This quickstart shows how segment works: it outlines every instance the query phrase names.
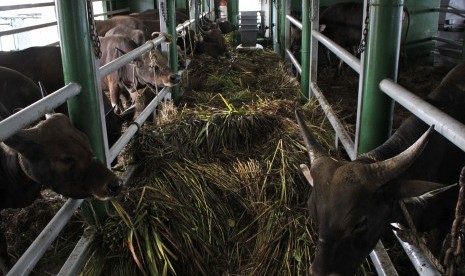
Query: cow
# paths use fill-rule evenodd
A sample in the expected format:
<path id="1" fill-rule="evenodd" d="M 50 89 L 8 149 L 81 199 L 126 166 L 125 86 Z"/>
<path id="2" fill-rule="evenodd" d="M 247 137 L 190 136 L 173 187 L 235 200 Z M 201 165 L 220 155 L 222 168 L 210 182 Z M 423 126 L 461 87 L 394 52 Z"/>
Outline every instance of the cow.
<path id="1" fill-rule="evenodd" d="M 40 81 L 48 91 L 55 91 L 61 88 L 65 85 L 60 47 L 54 46 L 43 46 L 41 47 L 32 47 L 17 51 L 0 52 L 0 65 L 17 71 L 32 79 L 36 84 Z M 106 95 L 102 95 L 104 107 L 106 114 L 105 119 L 109 146 L 113 145 L 121 135 L 122 127 L 123 123 L 132 119 L 134 115 L 133 110 L 120 114 L 115 114 L 111 109 L 110 101 Z M 38 100 L 24 93 L 21 98 L 29 105 Z M 54 110 L 57 112 L 67 114 L 67 105 L 65 103 Z M 0 95 L 0 97 L 8 97 L 8 95 Z M 6 89 L 5 93 L 10 93 Z"/>
<path id="2" fill-rule="evenodd" d="M 123 25 L 119 25 L 114 27 L 105 33 L 105 36 L 120 35 L 124 35 L 128 37 L 135 42 L 136 45 L 139 46 L 143 45 L 149 38 L 149 37 L 144 31 L 137 29 L 133 29 L 129 27 L 127 27 Z"/>
<path id="3" fill-rule="evenodd" d="M 413 115 L 404 121 L 395 133 L 383 144 L 351 161 L 338 160 L 331 158 L 316 140 L 300 114 L 296 111 L 296 118 L 301 130 L 310 158 L 310 167 L 302 166 L 304 174 L 313 187 L 308 203 L 310 214 L 316 226 L 318 237 L 316 256 L 312 264 L 313 275 L 353 275 L 363 260 L 373 249 L 388 224 L 394 222 L 406 223 L 398 205 L 399 200 L 404 200 L 418 231 L 425 232 L 435 228 L 441 233 L 440 237 L 444 237 L 452 223 L 458 191 L 457 185 L 452 185 L 458 181 L 460 171 L 465 162 L 465 154 L 442 136 L 428 129 L 428 125 Z M 465 63 L 462 63 L 449 72 L 439 85 L 427 96 L 426 100 L 462 123 L 465 123 Z"/>
<path id="4" fill-rule="evenodd" d="M 131 16 L 125 15 L 118 15 L 106 20 L 95 20 L 96 29 L 99 36 L 103 36 L 111 29 L 118 26 L 124 26 L 131 29 L 137 29 L 142 31 L 145 33 L 150 33 L 146 25 L 142 21 L 137 18 Z"/>
<path id="5" fill-rule="evenodd" d="M 225 57 L 229 58 L 230 56 L 229 50 L 228 50 L 226 41 L 220 29 L 216 25 L 205 31 L 199 24 L 199 29 L 202 35 L 200 39 L 196 42 L 194 54 L 205 54 L 209 55 L 214 58 Z"/>
<path id="6" fill-rule="evenodd" d="M 102 85 L 102 89 L 109 91 L 112 106 L 116 107 L 120 111 L 124 109 L 123 104 L 120 99 L 122 95 L 128 102 L 132 93 L 143 86 L 160 87 L 170 87 L 179 83 L 181 77 L 177 74 L 173 74 L 170 68 L 168 68 L 166 62 L 159 62 L 161 53 L 156 49 L 144 54 L 132 62 L 109 74 L 103 78 Z M 100 37 L 102 56 L 100 60 L 100 67 L 137 48 L 134 42 L 125 36 L 118 35 L 110 36 Z"/>
<path id="7" fill-rule="evenodd" d="M 68 117 L 60 113 L 56 113 L 49 116 L 32 127 L 23 129 L 0 143 L 0 210 L 7 208 L 20 208 L 30 205 L 39 195 L 42 187 L 48 187 L 56 192 L 65 196 L 78 199 L 92 197 L 102 200 L 108 199 L 118 195 L 121 191 L 123 182 L 100 161 L 93 154 L 89 141 L 86 135 L 74 127 Z M 39 88 L 33 81 L 16 71 L 0 66 L 0 95 L 10 95 L 0 98 L 0 120 L 7 118 L 16 110 L 25 106 L 16 92 L 26 89 L 28 94 L 36 98 L 41 98 L 41 92 Z M 10 265 L 6 249 L 6 243 L 4 235 L 0 232 L 0 272 Z"/>

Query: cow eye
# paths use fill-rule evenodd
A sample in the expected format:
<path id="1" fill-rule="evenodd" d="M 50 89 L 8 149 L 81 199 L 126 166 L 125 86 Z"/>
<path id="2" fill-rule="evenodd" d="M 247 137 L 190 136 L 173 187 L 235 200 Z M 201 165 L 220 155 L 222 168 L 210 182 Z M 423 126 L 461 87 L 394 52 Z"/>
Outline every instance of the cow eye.
<path id="1" fill-rule="evenodd" d="M 354 225 L 352 232 L 354 233 L 359 232 L 365 230 L 367 223 L 367 218 L 368 217 L 364 216 L 359 220 L 359 222 Z"/>
<path id="2" fill-rule="evenodd" d="M 61 158 L 60 157 L 60 162 L 65 165 L 69 165 L 68 166 L 73 164 L 75 163 L 75 159 L 73 157 L 69 156 L 65 156 Z"/>

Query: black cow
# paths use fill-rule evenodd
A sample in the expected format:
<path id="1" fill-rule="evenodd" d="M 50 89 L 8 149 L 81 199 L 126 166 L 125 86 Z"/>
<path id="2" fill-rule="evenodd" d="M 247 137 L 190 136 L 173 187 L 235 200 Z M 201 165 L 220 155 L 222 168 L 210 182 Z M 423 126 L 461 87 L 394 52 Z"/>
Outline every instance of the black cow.
<path id="1" fill-rule="evenodd" d="M 21 130 L 12 136 L 0 143 L 0 209 L 11 208 L 20 208 L 30 205 L 39 195 L 42 186 L 47 186 L 56 192 L 69 197 L 76 198 L 94 197 L 103 200 L 118 195 L 122 187 L 122 181 L 94 156 L 87 136 L 74 127 L 68 117 L 60 113 L 55 113 L 33 127 Z M 27 94 L 34 98 L 41 98 L 41 92 L 38 86 L 31 80 L 16 71 L 0 66 L 0 95 L 9 95 L 0 97 L 0 121 L 11 115 L 14 110 L 25 107 L 24 103 L 19 97 L 22 93 L 15 93 L 22 90 L 28 90 Z M 4 270 L 9 264 L 4 235 L 0 232 L 0 269 Z"/>
<path id="2" fill-rule="evenodd" d="M 23 74 L 34 81 L 36 84 L 40 81 L 48 91 L 56 91 L 65 85 L 63 72 L 62 59 L 59 47 L 53 46 L 44 46 L 42 47 L 32 47 L 18 51 L 0 52 L 0 66 L 11 68 Z M 104 109 L 107 115 L 105 117 L 109 146 L 113 145 L 121 135 L 122 125 L 125 121 L 132 119 L 134 113 L 129 112 L 118 115 L 111 111 L 111 105 L 107 95 L 102 95 L 104 105 Z M 32 98 L 25 93 L 21 97 L 28 105 L 37 100 Z M 67 114 L 67 105 L 65 104 L 55 109 L 58 112 Z M 8 97 L 8 95 L 0 95 L 0 97 Z M 5 93 L 10 93 L 9 90 L 4 90 Z"/>
<path id="3" fill-rule="evenodd" d="M 231 57 L 228 50 L 226 41 L 221 31 L 217 25 L 212 26 L 208 30 L 204 30 L 200 25 L 199 29 L 202 35 L 200 39 L 197 40 L 194 53 L 197 54 L 206 54 L 211 56 L 215 58 L 223 57 Z"/>
<path id="4" fill-rule="evenodd" d="M 457 188 L 446 185 L 457 182 L 460 171 L 465 162 L 465 153 L 437 133 L 428 131 L 428 126 L 414 115 L 408 118 L 392 136 L 384 144 L 373 150 L 362 155 L 352 162 L 336 160 L 329 157 L 311 134 L 301 116 L 297 114 L 297 120 L 301 128 L 311 161 L 311 168 L 303 170 L 313 187 L 309 203 L 310 212 L 317 227 L 318 234 L 317 253 L 312 265 L 313 275 L 353 275 L 362 261 L 374 247 L 388 224 L 392 222 L 405 223 L 397 202 L 402 199 L 408 199 L 407 206 L 411 213 L 418 231 L 428 231 L 434 228 L 440 231 L 443 238 L 450 226 L 454 215 L 454 208 L 457 198 Z M 461 122 L 465 121 L 465 62 L 450 71 L 438 87 L 427 96 L 427 101 Z"/>
<path id="5" fill-rule="evenodd" d="M 178 84 L 181 77 L 177 74 L 173 74 L 171 70 L 167 65 L 165 60 L 162 61 L 162 54 L 157 50 L 153 50 L 144 54 L 132 62 L 109 74 L 103 78 L 102 84 L 102 88 L 109 91 L 112 105 L 120 110 L 124 109 L 119 97 L 124 96 L 128 101 L 130 94 L 146 85 L 150 86 L 169 87 Z M 125 36 L 117 35 L 112 36 L 100 37 L 102 56 L 100 60 L 100 67 L 137 48 L 134 42 Z"/>

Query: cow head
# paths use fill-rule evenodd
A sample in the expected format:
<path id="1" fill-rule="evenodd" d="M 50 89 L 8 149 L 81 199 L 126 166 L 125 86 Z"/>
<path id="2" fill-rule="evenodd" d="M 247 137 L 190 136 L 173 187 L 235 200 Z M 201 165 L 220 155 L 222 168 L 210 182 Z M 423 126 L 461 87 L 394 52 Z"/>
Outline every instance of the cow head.
<path id="1" fill-rule="evenodd" d="M 74 127 L 69 119 L 65 115 L 58 113 L 50 116 L 32 128 L 21 130 L 3 142 L 18 153 L 18 161 L 21 169 L 29 178 L 38 183 L 50 187 L 56 192 L 72 198 L 79 198 L 94 197 L 103 200 L 118 195 L 122 187 L 122 181 L 118 178 L 101 162 L 96 158 L 92 152 L 90 144 L 86 136 Z"/>
<path id="2" fill-rule="evenodd" d="M 301 130 L 310 158 L 310 167 L 302 166 L 304 174 L 313 188 L 309 201 L 310 212 L 317 229 L 318 237 L 316 257 L 312 264 L 313 275 L 354 275 L 359 266 L 372 250 L 389 223 L 391 222 L 393 209 L 398 200 L 420 196 L 430 191 L 444 186 L 439 184 L 422 181 L 411 181 L 403 180 L 396 178 L 411 165 L 422 151 L 427 142 L 431 129 L 406 150 L 387 160 L 375 162 L 362 159 L 350 162 L 336 160 L 330 157 L 312 135 L 299 113 L 296 110 L 296 118 Z"/>
<path id="3" fill-rule="evenodd" d="M 162 87 L 170 87 L 175 85 L 179 83 L 181 77 L 177 74 L 174 74 L 170 68 L 169 68 L 167 59 L 165 58 L 159 50 L 156 49 L 151 51 L 144 53 L 140 58 L 135 60 L 135 73 L 138 80 L 140 82 L 143 84 Z"/>

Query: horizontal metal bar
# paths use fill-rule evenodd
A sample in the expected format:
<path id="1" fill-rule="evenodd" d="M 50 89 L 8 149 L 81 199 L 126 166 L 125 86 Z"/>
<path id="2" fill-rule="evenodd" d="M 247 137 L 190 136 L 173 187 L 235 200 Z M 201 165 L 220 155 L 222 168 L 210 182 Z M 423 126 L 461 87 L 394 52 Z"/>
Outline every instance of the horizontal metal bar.
<path id="1" fill-rule="evenodd" d="M 370 254 L 370 258 L 376 270 L 378 276 L 397 276 L 398 274 L 389 256 L 384 247 L 380 239 L 376 245 L 374 249 Z"/>
<path id="2" fill-rule="evenodd" d="M 140 56 L 144 53 L 152 49 L 167 39 L 162 35 L 152 40 L 148 41 L 143 45 L 133 50 L 114 60 L 101 67 L 99 71 L 99 77 L 102 78 L 114 71 L 120 68 L 136 58 Z"/>
<path id="3" fill-rule="evenodd" d="M 130 11 L 130 8 L 125 8 L 121 9 L 110 11 L 103 13 L 99 14 L 95 14 L 94 17 L 102 16 L 106 15 L 110 15 L 117 14 L 125 12 Z"/>
<path id="4" fill-rule="evenodd" d="M 320 89 L 315 82 L 311 82 L 310 87 L 318 101 L 328 119 L 336 133 L 347 153 L 352 160 L 356 158 L 357 154 L 355 151 L 354 143 L 344 126 L 327 101 Z"/>
<path id="5" fill-rule="evenodd" d="M 412 263 L 414 267 L 420 275 L 425 276 L 441 276 L 441 274 L 436 268 L 429 258 L 425 257 L 422 251 L 416 247 L 406 242 L 402 241 L 398 235 L 396 230 L 392 230 Z M 400 228 L 402 226 L 397 223 L 392 223 L 393 227 Z"/>
<path id="6" fill-rule="evenodd" d="M 291 23 L 301 30 L 302 30 L 302 23 L 290 15 L 286 15 L 286 20 L 287 18 L 290 22 Z"/>
<path id="7" fill-rule="evenodd" d="M 333 41 L 321 33 L 315 30 L 312 30 L 312 35 L 319 41 L 324 45 L 349 66 L 352 68 L 359 74 L 361 73 L 361 69 L 360 60 L 345 49 L 342 47 L 338 45 Z"/>
<path id="8" fill-rule="evenodd" d="M 459 15 L 461 15 L 465 14 L 465 10 L 462 10 L 451 7 L 447 8 L 433 8 L 432 11 L 436 12 L 451 13 Z"/>
<path id="9" fill-rule="evenodd" d="M 15 133 L 19 130 L 29 126 L 32 123 L 36 121 L 47 113 L 51 113 L 54 109 L 79 93 L 81 89 L 80 85 L 75 83 L 71 83 L 49 95 L 12 115 L 0 122 L 0 141 L 4 140 Z"/>
<path id="10" fill-rule="evenodd" d="M 124 133 L 115 143 L 109 150 L 109 162 L 112 162 L 117 156 L 138 130 L 138 126 L 141 126 L 154 111 L 155 109 L 161 101 L 170 90 L 166 87 L 159 92 L 156 96 L 147 106 L 142 112 L 134 121 L 135 123 L 129 125 L 129 126 Z"/>
<path id="11" fill-rule="evenodd" d="M 53 2 L 48 2 L 46 3 L 27 4 L 18 5 L 2 6 L 0 6 L 0 11 L 16 10 L 21 9 L 33 8 L 40 7 L 55 6 L 55 3 Z"/>
<path id="12" fill-rule="evenodd" d="M 462 150 L 465 151 L 465 126 L 457 120 L 448 115 L 434 106 L 428 103 L 416 95 L 389 79 L 385 79 L 381 81 L 379 86 L 381 90 L 416 116 L 429 125 L 435 125 L 434 129 L 443 136 Z"/>
<path id="13" fill-rule="evenodd" d="M 83 264 L 87 258 L 89 251 L 90 245 L 93 240 L 95 236 L 95 228 L 89 227 L 85 229 L 83 234 L 73 250 L 60 270 L 57 275 L 58 276 L 78 275 L 81 269 Z"/>
<path id="14" fill-rule="evenodd" d="M 0 32 L 0 36 L 5 36 L 14 34 L 19 33 L 30 31 L 32 30 L 44 28 L 57 25 L 57 22 L 55 21 L 53 22 L 45 23 L 26 27 L 13 29 L 12 30 L 2 31 Z"/>
<path id="15" fill-rule="evenodd" d="M 186 20 L 184 23 L 180 24 L 176 27 L 176 31 L 179 32 L 183 30 L 185 28 L 189 26 L 196 21 L 194 20 L 196 19 L 189 19 L 191 20 Z"/>
<path id="16" fill-rule="evenodd" d="M 68 199 L 61 208 L 25 252 L 7 274 L 7 276 L 11 276 L 28 275 L 58 235 L 74 213 L 76 209 L 80 206 L 83 201 L 82 199 L 77 200 L 73 199 Z"/>
<path id="17" fill-rule="evenodd" d="M 94 227 L 89 227 L 85 229 L 85 230 L 83 235 L 76 245 L 72 252 L 60 270 L 57 276 L 79 275 L 79 273 L 88 256 L 88 249 L 91 243 L 94 238 L 96 232 Z M 132 177 L 138 165 L 129 165 L 124 172 L 120 177 L 123 181 L 123 186 L 126 186 L 128 182 Z"/>
<path id="18" fill-rule="evenodd" d="M 292 53 L 289 49 L 286 49 L 285 51 L 287 56 L 288 56 L 294 66 L 300 75 L 302 72 L 301 66 L 299 62 Z"/>
<path id="19" fill-rule="evenodd" d="M 442 42 L 444 42 L 450 45 L 458 47 L 456 48 L 458 49 L 462 49 L 463 45 L 464 44 L 457 41 L 444 38 L 436 36 L 432 36 L 431 39 L 434 40 Z"/>

